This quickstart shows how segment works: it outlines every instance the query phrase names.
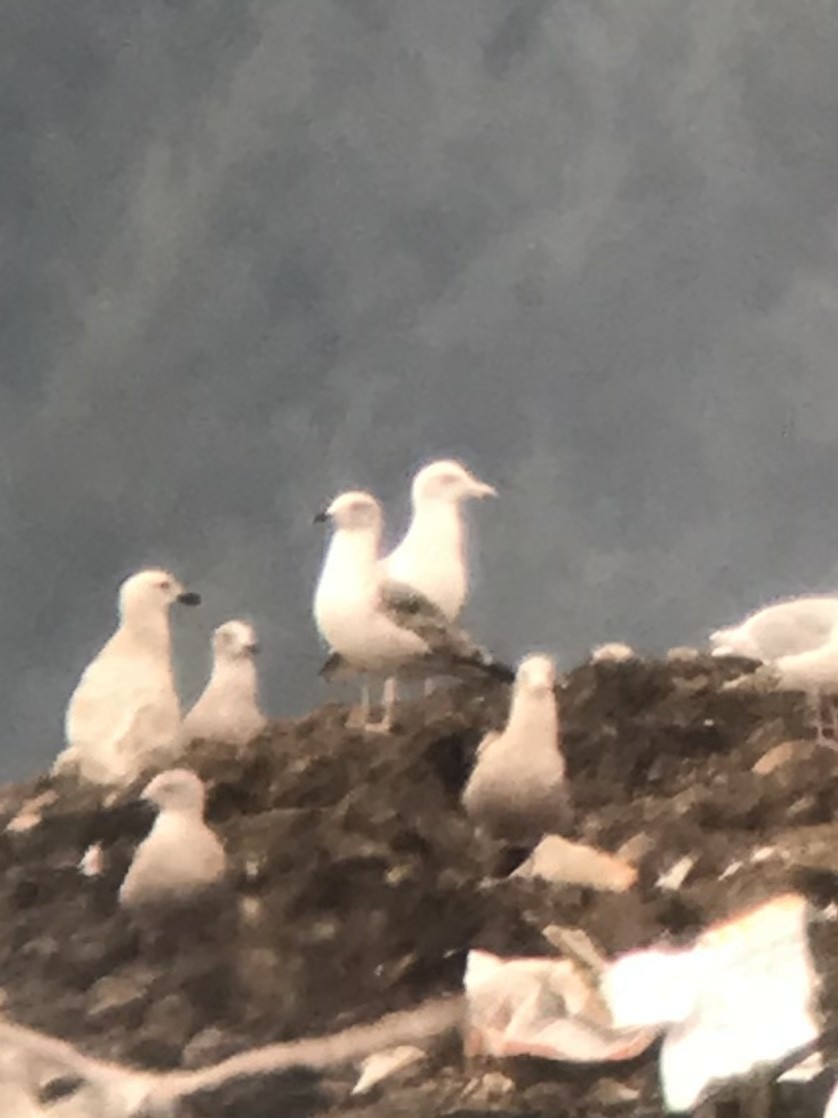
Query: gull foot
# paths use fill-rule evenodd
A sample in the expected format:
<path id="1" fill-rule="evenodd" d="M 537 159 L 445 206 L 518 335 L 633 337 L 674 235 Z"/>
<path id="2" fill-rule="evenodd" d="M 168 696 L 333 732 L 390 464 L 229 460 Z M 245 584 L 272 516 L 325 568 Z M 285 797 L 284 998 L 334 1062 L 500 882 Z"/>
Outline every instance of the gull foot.
<path id="1" fill-rule="evenodd" d="M 393 732 L 393 723 L 391 718 L 384 718 L 376 722 L 366 722 L 363 727 L 364 733 L 377 734 L 389 734 Z"/>
<path id="2" fill-rule="evenodd" d="M 344 725 L 349 729 L 355 729 L 365 731 L 368 724 L 368 711 L 362 708 L 352 708 L 348 714 Z"/>

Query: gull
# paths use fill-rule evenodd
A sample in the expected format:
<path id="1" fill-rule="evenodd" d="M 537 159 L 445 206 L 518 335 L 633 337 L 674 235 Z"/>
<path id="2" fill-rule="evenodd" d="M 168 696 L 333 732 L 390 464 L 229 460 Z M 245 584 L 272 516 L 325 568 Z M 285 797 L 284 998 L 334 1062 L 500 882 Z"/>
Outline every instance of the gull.
<path id="1" fill-rule="evenodd" d="M 258 706 L 258 681 L 255 660 L 259 647 L 255 631 L 251 625 L 241 620 L 231 620 L 218 627 L 213 633 L 212 644 L 214 658 L 211 677 L 204 691 L 184 718 L 183 731 L 187 740 L 208 739 L 244 746 L 259 734 L 268 723 Z"/>
<path id="2" fill-rule="evenodd" d="M 379 560 L 383 518 L 380 504 L 371 493 L 351 490 L 340 495 L 315 520 L 333 522 L 334 530 L 314 597 L 314 614 L 318 630 L 332 651 L 321 673 L 330 679 L 348 670 L 375 675 L 421 677 L 437 674 L 478 674 L 508 681 L 513 675 L 449 621 L 443 612 L 418 591 L 389 580 Z M 366 704 L 362 711 L 365 729 L 390 730 L 392 711 L 388 709 L 378 727 L 368 724 Z"/>
<path id="3" fill-rule="evenodd" d="M 215 833 L 204 821 L 205 795 L 204 785 L 195 773 L 185 769 L 172 769 L 158 774 L 146 787 L 141 798 L 156 805 L 159 811 L 151 831 L 137 849 L 119 891 L 119 904 L 129 912 L 157 914 L 161 910 L 183 908 L 217 890 L 225 881 L 228 865 L 225 850 Z"/>
<path id="4" fill-rule="evenodd" d="M 838 690 L 838 624 L 836 624 L 827 641 L 819 647 L 794 655 L 782 656 L 767 669 L 777 680 L 776 686 L 780 689 L 804 692 L 813 711 L 817 742 L 834 749 L 838 747 L 837 740 L 826 738 L 823 719 L 823 699 L 827 699 L 833 733 L 838 733 L 834 701 Z"/>
<path id="5" fill-rule="evenodd" d="M 792 655 L 783 656 L 757 669 L 753 674 L 730 682 L 722 689 L 757 691 L 767 688 L 775 690 L 803 692 L 814 715 L 817 743 L 838 749 L 838 742 L 825 737 L 823 717 L 823 700 L 827 699 L 830 711 L 833 733 L 838 732 L 835 715 L 834 698 L 838 693 L 838 624 L 836 624 L 825 642 L 818 647 Z"/>
<path id="6" fill-rule="evenodd" d="M 467 598 L 469 583 L 466 553 L 466 532 L 462 506 L 468 500 L 498 495 L 496 489 L 475 477 L 460 462 L 445 459 L 432 462 L 418 471 L 413 480 L 411 490 L 412 518 L 406 534 L 396 548 L 382 560 L 388 579 L 413 588 L 439 608 L 450 622 L 457 619 Z M 396 697 L 395 680 L 387 680 L 384 702 L 392 706 Z M 426 681 L 426 693 L 431 682 Z"/>
<path id="7" fill-rule="evenodd" d="M 119 590 L 119 624 L 116 631 L 84 671 L 70 699 L 65 716 L 66 749 L 56 758 L 53 773 L 75 769 L 83 780 L 102 785 L 126 786 L 152 763 L 171 761 L 182 744 L 181 710 L 172 672 L 169 609 L 174 602 L 196 606 L 200 601 L 199 595 L 186 589 L 166 570 L 150 569 L 139 572 L 124 581 Z"/>
<path id="8" fill-rule="evenodd" d="M 462 794 L 463 807 L 474 823 L 495 838 L 516 844 L 535 845 L 545 834 L 554 833 L 565 825 L 569 810 L 556 690 L 556 675 L 553 660 L 546 655 L 534 654 L 522 659 L 516 674 L 508 720 L 502 732 L 489 732 L 479 745 L 474 768 Z"/>
<path id="9" fill-rule="evenodd" d="M 778 602 L 754 612 L 736 626 L 715 631 L 709 636 L 714 656 L 738 655 L 768 663 L 773 662 L 782 657 L 806 652 L 825 644 L 838 620 L 838 598 L 823 596 L 802 596 Z"/>
<path id="10" fill-rule="evenodd" d="M 411 488 L 412 520 L 402 541 L 383 561 L 388 579 L 413 587 L 432 602 L 452 621 L 456 620 L 464 605 L 468 591 L 468 574 L 465 550 L 465 527 L 462 514 L 462 504 L 469 499 L 498 495 L 494 488 L 476 478 L 459 462 L 439 459 L 427 465 L 416 474 Z"/>

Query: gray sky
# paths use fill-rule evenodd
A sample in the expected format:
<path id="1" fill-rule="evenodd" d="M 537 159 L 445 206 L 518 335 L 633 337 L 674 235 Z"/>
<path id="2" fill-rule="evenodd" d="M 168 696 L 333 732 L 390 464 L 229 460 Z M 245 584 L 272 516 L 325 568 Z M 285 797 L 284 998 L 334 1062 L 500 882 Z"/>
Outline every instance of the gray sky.
<path id="1" fill-rule="evenodd" d="M 78 674 L 114 625 L 114 588 L 133 569 L 162 562 L 205 594 L 205 608 L 177 617 L 178 649 L 187 696 L 202 682 L 209 630 L 232 615 L 249 614 L 262 632 L 265 706 L 273 713 L 300 712 L 329 694 L 315 679 L 320 656 L 308 609 L 324 540 L 310 517 L 337 489 L 363 484 L 386 499 L 394 533 L 405 519 L 407 479 L 424 459 L 452 453 L 502 489 L 502 500 L 476 509 L 478 579 L 468 618 L 475 633 L 511 660 L 535 646 L 554 650 L 565 667 L 602 639 L 625 639 L 651 652 L 692 640 L 774 595 L 838 587 L 838 124 L 838 10 L 832 0 L 684 0 L 562 0 L 149 0 L 145 2 L 6 0 L 1 50 L 0 371 L 0 609 L 6 645 L 0 676 L 4 778 L 40 770 L 60 748 L 64 705 Z"/>

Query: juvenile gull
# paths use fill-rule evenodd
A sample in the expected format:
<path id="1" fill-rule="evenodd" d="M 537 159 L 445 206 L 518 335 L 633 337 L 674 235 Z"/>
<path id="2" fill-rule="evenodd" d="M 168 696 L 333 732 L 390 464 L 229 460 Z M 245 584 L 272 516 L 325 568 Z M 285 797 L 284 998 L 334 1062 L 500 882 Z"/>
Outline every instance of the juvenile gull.
<path id="1" fill-rule="evenodd" d="M 770 663 L 780 658 L 810 651 L 825 643 L 838 620 L 838 598 L 823 596 L 802 596 L 778 602 L 757 611 L 745 618 L 739 625 L 713 632 L 709 638 L 715 656 L 738 655 Z"/>
<path id="2" fill-rule="evenodd" d="M 463 807 L 473 822 L 495 838 L 521 845 L 536 845 L 544 835 L 562 830 L 568 819 L 569 807 L 557 701 L 555 668 L 551 657 L 531 654 L 520 663 L 516 676 L 507 724 L 502 732 L 489 732 L 480 744 L 472 773 L 462 795 Z"/>
<path id="3" fill-rule="evenodd" d="M 466 532 L 462 506 L 468 500 L 498 495 L 494 488 L 475 477 L 460 463 L 452 460 L 436 460 L 423 468 L 415 475 L 411 489 L 412 519 L 404 538 L 383 561 L 387 578 L 415 589 L 440 609 L 450 621 L 456 621 L 468 595 L 469 581 L 466 549 Z M 391 704 L 395 701 L 395 680 L 388 680 L 385 701 Z"/>
<path id="4" fill-rule="evenodd" d="M 208 739 L 244 746 L 259 734 L 268 723 L 258 706 L 258 680 L 255 660 L 259 647 L 255 631 L 251 625 L 241 620 L 231 620 L 215 629 L 212 640 L 213 656 L 212 674 L 206 688 L 184 718 L 183 725 L 184 736 L 187 740 Z"/>
<path id="5" fill-rule="evenodd" d="M 119 592 L 119 627 L 85 670 L 69 702 L 65 718 L 66 749 L 56 760 L 53 772 L 75 767 L 84 780 L 103 785 L 127 785 L 151 762 L 171 760 L 182 744 L 181 710 L 172 674 L 169 610 L 174 602 L 196 606 L 201 597 L 186 590 L 168 571 L 153 569 L 136 573 L 123 583 Z"/>
<path id="6" fill-rule="evenodd" d="M 124 909 L 136 912 L 182 908 L 223 885 L 227 872 L 227 858 L 223 845 L 204 820 L 205 788 L 197 775 L 186 769 L 172 769 L 159 774 L 147 785 L 141 797 L 160 808 L 150 833 L 137 848 L 128 871 L 119 890 L 119 900 Z"/>
<path id="7" fill-rule="evenodd" d="M 442 611 L 416 590 L 388 580 L 379 558 L 383 516 L 377 499 L 362 490 L 340 494 L 316 520 L 333 522 L 334 529 L 314 598 L 314 615 L 319 631 L 333 652 L 322 672 L 328 679 L 347 669 L 373 675 L 426 677 L 430 675 L 476 673 L 509 681 L 513 674 L 494 660 L 448 620 Z M 389 729 L 392 710 L 386 710 L 381 729 Z"/>

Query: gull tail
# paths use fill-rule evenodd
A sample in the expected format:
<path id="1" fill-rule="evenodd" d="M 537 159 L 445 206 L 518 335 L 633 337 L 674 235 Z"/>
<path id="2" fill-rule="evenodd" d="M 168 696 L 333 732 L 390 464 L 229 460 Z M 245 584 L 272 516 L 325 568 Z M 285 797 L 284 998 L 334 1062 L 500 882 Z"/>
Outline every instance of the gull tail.
<path id="1" fill-rule="evenodd" d="M 335 651 L 331 651 L 326 660 L 318 671 L 318 675 L 327 681 L 344 679 L 353 674 L 347 662 L 341 654 Z"/>

